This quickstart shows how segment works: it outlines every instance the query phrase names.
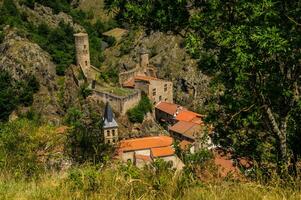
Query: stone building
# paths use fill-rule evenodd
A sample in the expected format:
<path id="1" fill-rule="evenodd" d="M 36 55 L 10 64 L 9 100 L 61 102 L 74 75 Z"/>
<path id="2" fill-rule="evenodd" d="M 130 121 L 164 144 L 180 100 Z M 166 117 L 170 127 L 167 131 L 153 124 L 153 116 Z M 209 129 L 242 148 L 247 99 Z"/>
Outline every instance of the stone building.
<path id="1" fill-rule="evenodd" d="M 154 77 L 148 76 L 140 76 L 138 75 L 123 84 L 123 87 L 129 88 L 133 88 L 138 89 L 144 92 L 154 104 L 156 104 L 161 101 L 173 103 L 173 86 L 172 82 L 167 81 L 159 79 Z"/>
<path id="2" fill-rule="evenodd" d="M 103 130 L 104 140 L 105 144 L 116 144 L 118 141 L 119 136 L 118 129 L 118 125 L 115 119 L 114 120 L 114 115 L 111 106 L 107 102 L 105 109 L 103 120 Z"/>
<path id="3" fill-rule="evenodd" d="M 136 166 L 141 168 L 145 165 L 150 164 L 157 159 L 161 159 L 172 164 L 173 168 L 178 169 L 176 170 L 181 170 L 184 166 L 183 162 L 178 158 L 173 147 L 173 138 L 166 136 L 154 136 L 152 137 L 147 137 L 131 139 L 121 141 L 117 149 L 119 158 L 125 162 L 132 162 Z"/>
<path id="4" fill-rule="evenodd" d="M 143 48 L 140 52 L 140 60 L 135 69 L 130 71 L 126 72 L 120 74 L 120 80 L 123 87 L 130 88 L 134 88 L 140 90 L 145 93 L 154 104 L 162 101 L 169 102 L 173 103 L 173 83 L 169 81 L 163 80 L 156 77 L 156 71 L 155 67 L 149 64 L 149 56 L 148 52 Z"/>
<path id="5" fill-rule="evenodd" d="M 190 111 L 184 107 L 176 104 L 165 102 L 159 102 L 155 107 L 155 116 L 157 121 L 169 125 L 168 129 L 172 137 L 178 140 L 183 141 L 194 142 L 196 138 L 203 134 L 205 125 L 203 121 L 204 116 L 194 112 Z"/>

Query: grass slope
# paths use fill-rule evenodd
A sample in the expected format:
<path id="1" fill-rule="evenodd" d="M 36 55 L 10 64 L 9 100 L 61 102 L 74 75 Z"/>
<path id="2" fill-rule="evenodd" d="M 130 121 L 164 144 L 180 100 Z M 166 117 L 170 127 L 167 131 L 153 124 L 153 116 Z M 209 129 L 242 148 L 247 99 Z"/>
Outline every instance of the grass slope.
<path id="1" fill-rule="evenodd" d="M 195 184 L 183 189 L 179 185 L 181 181 L 178 176 L 166 176 L 171 174 L 150 177 L 147 174 L 136 176 L 120 169 L 106 169 L 101 172 L 97 172 L 91 168 L 82 168 L 78 169 L 74 169 L 68 172 L 59 174 L 53 173 L 46 174 L 38 180 L 34 181 L 21 180 L 17 181 L 3 175 L 0 178 L 0 199 L 47 199 L 51 200 L 64 199 L 116 199 L 120 200 L 135 199 L 174 199 L 197 200 L 205 199 L 228 200 L 255 200 L 259 199 L 272 200 L 284 200 L 282 199 L 294 200 L 301 199 L 301 192 L 288 188 L 283 188 L 276 186 L 264 186 L 254 183 L 239 183 L 228 181 L 224 181 L 215 183 L 199 184 Z"/>

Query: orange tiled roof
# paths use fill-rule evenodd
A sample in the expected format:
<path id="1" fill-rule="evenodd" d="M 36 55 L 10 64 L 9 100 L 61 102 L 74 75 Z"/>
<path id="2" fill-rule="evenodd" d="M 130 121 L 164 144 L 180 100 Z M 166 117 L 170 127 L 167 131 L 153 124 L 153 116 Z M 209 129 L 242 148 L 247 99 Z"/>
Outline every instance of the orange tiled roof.
<path id="1" fill-rule="evenodd" d="M 135 81 L 138 80 L 148 81 L 148 82 L 152 80 L 158 80 L 158 78 L 153 77 L 149 76 L 145 76 L 137 75 L 139 76 L 135 76 Z"/>
<path id="2" fill-rule="evenodd" d="M 192 122 L 180 121 L 176 123 L 176 124 L 169 128 L 169 130 L 175 132 L 189 137 L 190 138 L 194 139 L 194 134 L 196 134 L 200 131 L 201 127 L 201 126 L 197 124 Z"/>
<path id="3" fill-rule="evenodd" d="M 132 79 L 131 79 L 127 81 L 126 81 L 122 84 L 124 88 L 125 87 L 134 88 L 135 86 L 135 82 L 133 77 Z"/>
<path id="4" fill-rule="evenodd" d="M 185 110 L 182 111 L 181 110 L 177 116 L 176 115 L 176 120 L 180 121 L 193 122 L 198 124 L 202 124 L 202 118 L 201 120 L 202 115 L 199 114 L 191 111 Z"/>
<path id="5" fill-rule="evenodd" d="M 152 156 L 155 157 L 162 157 L 174 155 L 175 153 L 174 149 L 170 146 L 166 146 L 168 147 L 153 148 L 151 149 L 152 153 Z"/>
<path id="6" fill-rule="evenodd" d="M 135 81 L 145 81 L 149 82 L 151 80 L 160 80 L 154 77 L 148 76 L 137 75 L 137 76 L 126 81 L 122 84 L 125 87 L 134 88 L 135 86 Z"/>
<path id="7" fill-rule="evenodd" d="M 178 110 L 187 110 L 187 109 L 183 107 L 176 104 L 165 102 L 160 102 L 156 105 L 156 109 L 158 109 L 162 111 L 171 115 L 174 115 L 177 111 Z"/>
<path id="8" fill-rule="evenodd" d="M 156 148 L 161 147 L 171 146 L 173 142 L 173 140 L 171 137 L 165 136 L 156 136 L 152 137 L 148 137 L 140 138 L 125 140 L 120 142 L 119 150 L 122 152 L 139 150 L 146 149 Z"/>
<path id="9" fill-rule="evenodd" d="M 182 150 L 187 150 L 192 143 L 186 140 L 184 140 L 180 142 L 179 145 Z"/>

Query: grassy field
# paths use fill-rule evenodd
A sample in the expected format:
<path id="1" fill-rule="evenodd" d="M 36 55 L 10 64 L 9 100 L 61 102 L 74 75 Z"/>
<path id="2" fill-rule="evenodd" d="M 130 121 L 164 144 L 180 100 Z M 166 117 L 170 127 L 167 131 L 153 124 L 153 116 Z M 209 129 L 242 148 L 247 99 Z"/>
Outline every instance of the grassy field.
<path id="1" fill-rule="evenodd" d="M 148 170 L 139 170 L 127 167 L 115 169 L 111 167 L 103 170 L 97 170 L 92 167 L 74 169 L 63 173 L 49 173 L 36 180 L 16 180 L 2 174 L 0 180 L 0 199 L 29 199 L 34 200 L 47 199 L 51 200 L 64 199 L 125 199 L 157 199 L 175 199 L 200 200 L 204 199 L 225 200 L 255 200 L 259 199 L 270 200 L 282 200 L 286 199 L 294 200 L 301 199 L 301 194 L 300 190 L 287 187 L 283 188 L 277 185 L 271 186 L 265 186 L 255 183 L 250 182 L 220 181 L 204 183 L 185 183 L 181 174 L 176 175 L 172 173 L 168 172 L 153 174 L 149 171 L 145 173 Z"/>

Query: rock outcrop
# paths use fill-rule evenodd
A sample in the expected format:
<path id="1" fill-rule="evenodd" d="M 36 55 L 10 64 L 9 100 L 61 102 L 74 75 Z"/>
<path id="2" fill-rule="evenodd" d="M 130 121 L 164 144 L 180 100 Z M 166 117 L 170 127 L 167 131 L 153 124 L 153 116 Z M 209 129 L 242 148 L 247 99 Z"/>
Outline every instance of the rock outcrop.
<path id="1" fill-rule="evenodd" d="M 71 16 L 63 12 L 59 12 L 58 14 L 55 14 L 51 8 L 35 3 L 33 9 L 30 8 L 24 5 L 19 5 L 19 9 L 25 13 L 26 13 L 27 17 L 27 19 L 35 25 L 38 25 L 44 23 L 48 25 L 48 26 L 52 28 L 56 28 L 59 24 L 60 22 L 64 22 L 65 24 L 69 24 L 74 30 L 76 32 L 82 32 L 86 30 L 83 27 L 78 24 L 74 22 Z"/>
<path id="2" fill-rule="evenodd" d="M 6 27 L 4 31 L 5 35 L 4 42 L 0 46 L 0 69 L 4 69 L 12 74 L 13 78 L 17 80 L 22 80 L 23 77 L 30 74 L 35 76 L 40 84 L 40 89 L 34 96 L 34 100 L 32 108 L 39 113 L 44 117 L 46 121 L 51 120 L 51 122 L 57 124 L 60 120 L 59 116 L 60 110 L 57 99 L 57 95 L 58 88 L 56 83 L 57 77 L 55 71 L 55 65 L 52 61 L 52 59 L 49 54 L 42 49 L 36 44 L 29 41 L 28 39 L 20 37 L 17 33 L 16 29 Z"/>

